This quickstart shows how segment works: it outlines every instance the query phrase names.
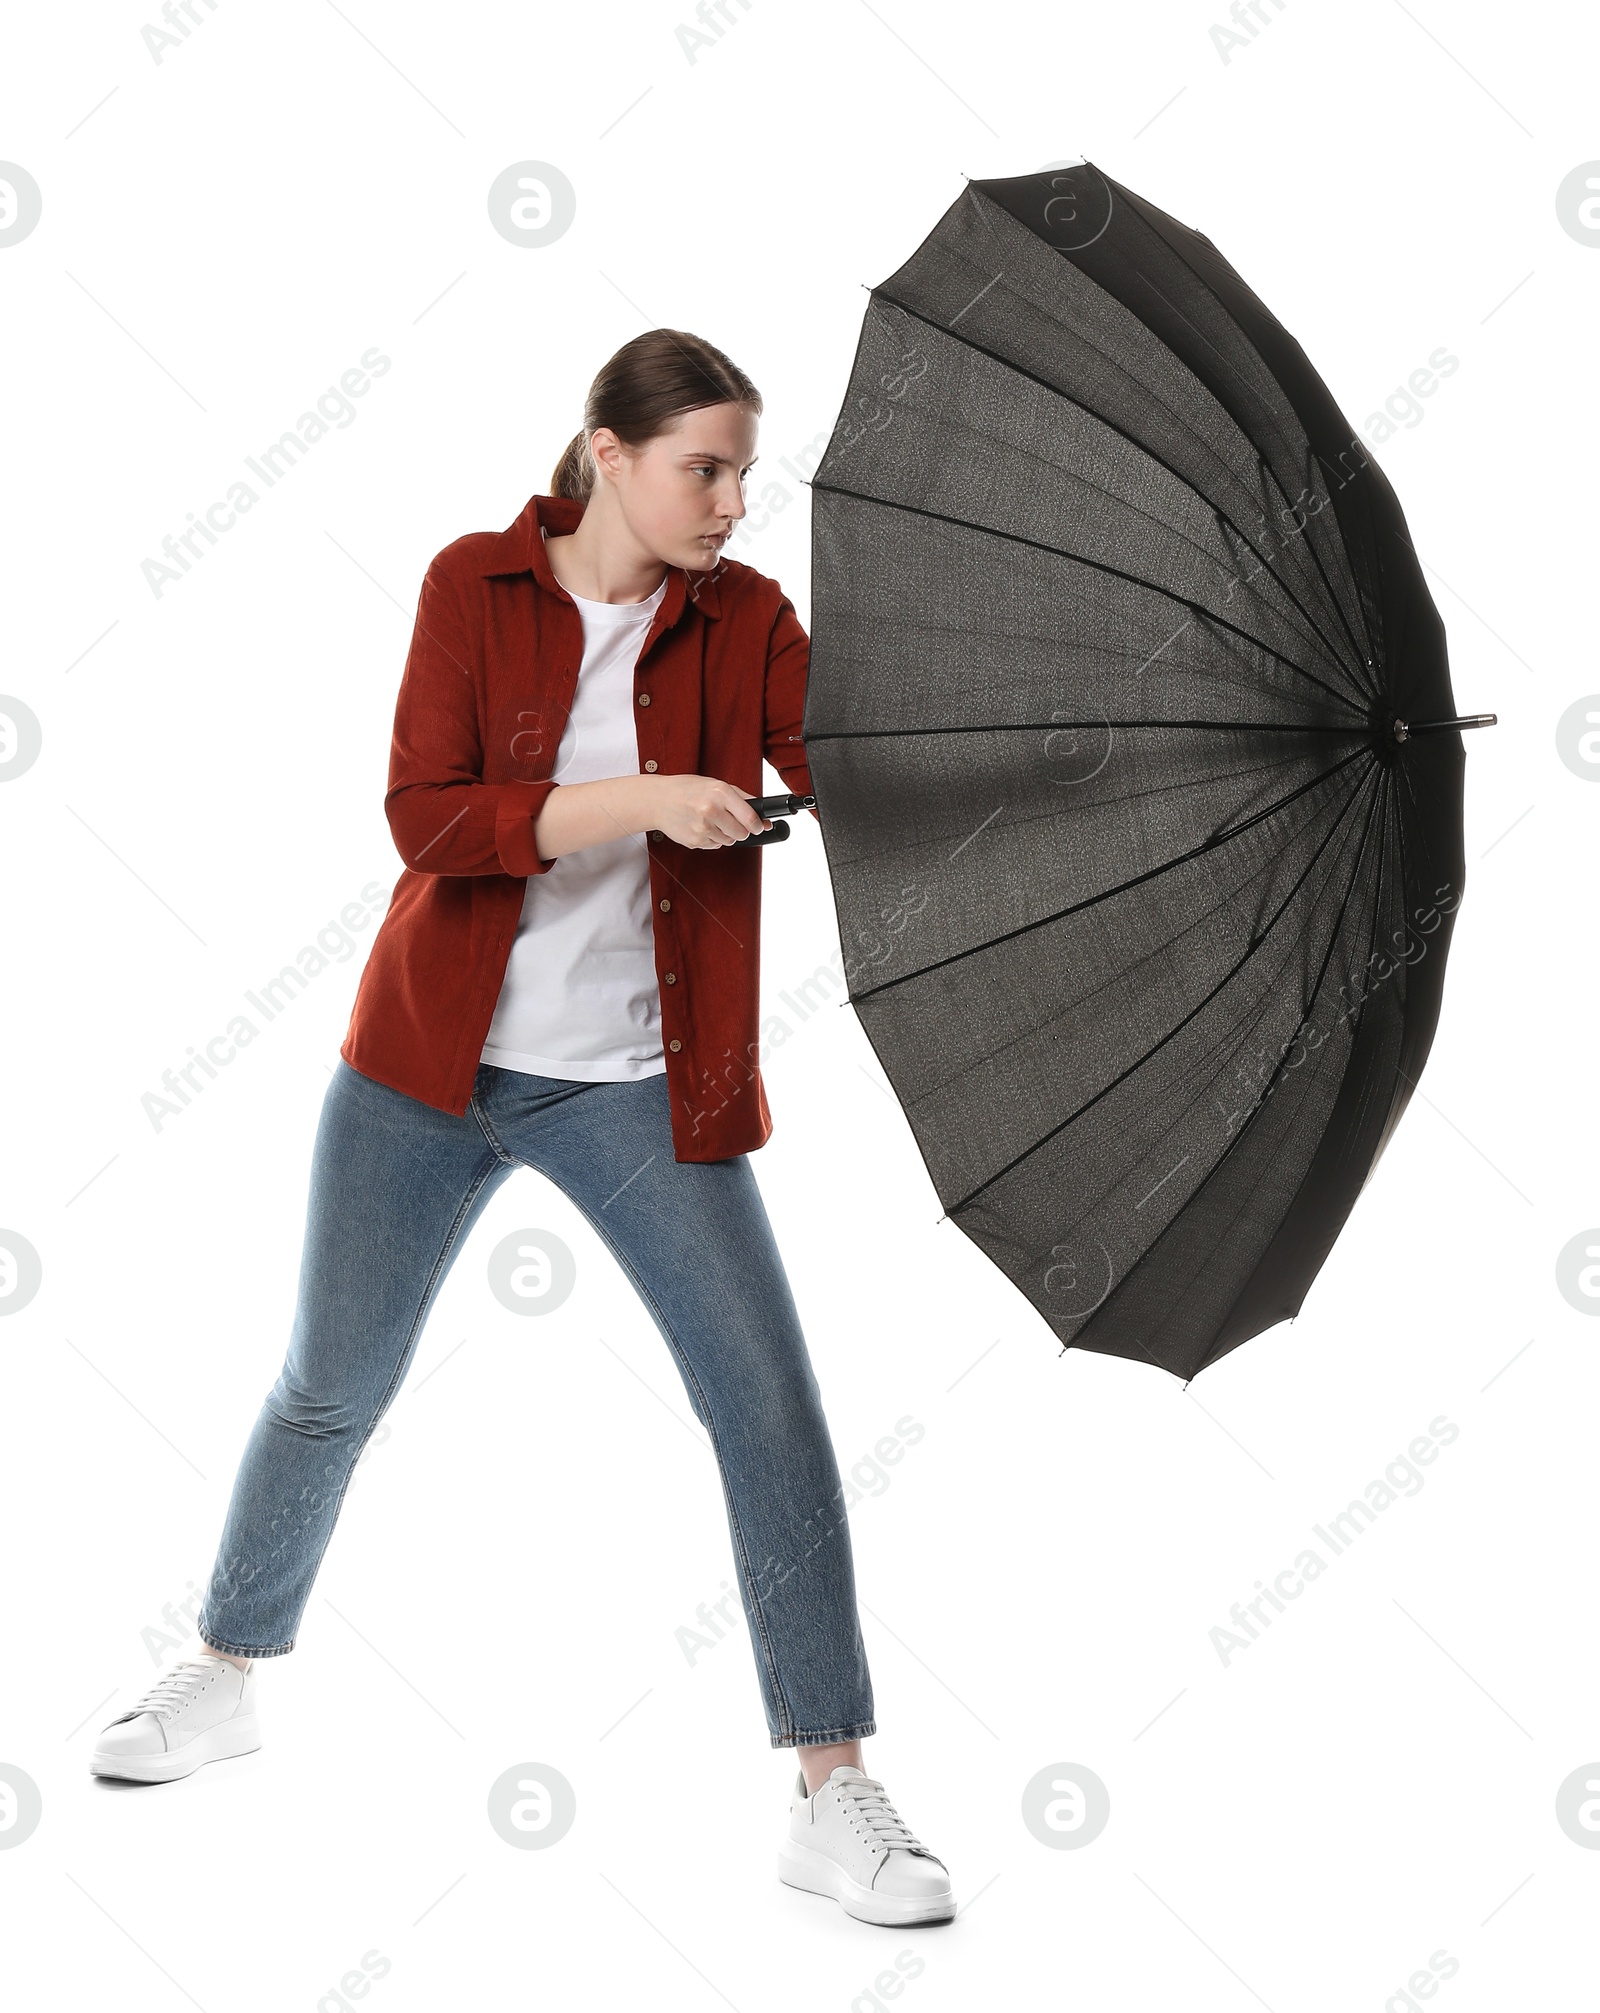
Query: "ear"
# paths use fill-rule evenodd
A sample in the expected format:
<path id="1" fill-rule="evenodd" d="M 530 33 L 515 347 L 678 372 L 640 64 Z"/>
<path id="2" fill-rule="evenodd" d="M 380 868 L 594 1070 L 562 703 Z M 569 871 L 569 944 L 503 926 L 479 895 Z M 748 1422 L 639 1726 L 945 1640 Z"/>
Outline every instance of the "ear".
<path id="1" fill-rule="evenodd" d="M 608 427 L 597 427 L 590 438 L 589 446 L 591 456 L 598 470 L 603 469 L 613 480 L 617 478 L 625 458 L 625 450 L 617 434 Z"/>

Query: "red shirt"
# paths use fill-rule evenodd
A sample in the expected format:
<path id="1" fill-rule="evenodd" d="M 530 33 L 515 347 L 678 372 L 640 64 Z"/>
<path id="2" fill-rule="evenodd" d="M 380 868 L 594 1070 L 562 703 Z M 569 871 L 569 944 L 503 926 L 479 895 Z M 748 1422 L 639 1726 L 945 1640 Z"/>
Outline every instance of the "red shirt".
<path id="1" fill-rule="evenodd" d="M 583 653 L 582 616 L 552 570 L 539 527 L 562 536 L 581 522 L 583 503 L 537 494 L 504 533 L 471 532 L 442 549 L 427 569 L 396 706 L 385 811 L 404 868 L 365 964 L 341 1055 L 356 1070 L 439 1109 L 465 1114 L 517 928 L 528 875 L 549 870 L 534 846 L 534 822 L 547 796 Z M 668 570 L 666 593 L 646 635 L 633 679 L 640 771 L 708 775 L 761 795 L 764 755 L 794 792 L 812 788 L 800 736 L 810 642 L 777 581 L 722 557 L 711 571 Z M 688 848 L 654 831 L 646 836 L 674 1153 L 678 1161 L 714 1161 L 761 1147 L 773 1129 L 758 1064 L 759 910 L 764 846 Z"/>

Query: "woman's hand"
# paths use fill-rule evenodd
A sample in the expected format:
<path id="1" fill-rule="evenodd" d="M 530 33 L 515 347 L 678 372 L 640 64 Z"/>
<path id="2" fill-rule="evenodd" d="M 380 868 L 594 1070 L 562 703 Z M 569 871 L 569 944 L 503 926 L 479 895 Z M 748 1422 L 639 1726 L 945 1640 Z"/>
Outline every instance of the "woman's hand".
<path id="1" fill-rule="evenodd" d="M 712 777 L 689 775 L 656 775 L 646 779 L 653 787 L 654 802 L 651 812 L 651 826 L 689 848 L 708 849 L 736 843 L 749 834 L 771 828 L 772 820 L 760 817 L 751 807 L 749 794 L 728 783 Z"/>
<path id="2" fill-rule="evenodd" d="M 746 792 L 718 779 L 694 775 L 664 775 L 640 773 L 555 787 L 548 793 L 534 825 L 535 845 L 546 862 L 586 847 L 658 829 L 685 846 L 704 849 L 735 843 L 749 832 L 770 828 L 773 822 L 752 812 Z"/>

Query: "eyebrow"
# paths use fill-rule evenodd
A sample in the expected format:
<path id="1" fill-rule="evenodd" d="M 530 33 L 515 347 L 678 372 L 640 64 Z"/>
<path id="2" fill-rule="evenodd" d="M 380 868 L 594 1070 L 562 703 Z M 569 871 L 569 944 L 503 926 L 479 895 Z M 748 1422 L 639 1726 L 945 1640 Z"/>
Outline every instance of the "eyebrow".
<path id="1" fill-rule="evenodd" d="M 719 455 L 709 452 L 686 451 L 692 459 L 699 461 L 717 463 L 725 465 L 733 465 L 733 458 Z M 751 457 L 751 462 L 742 465 L 748 467 L 753 466 L 760 456 Z"/>

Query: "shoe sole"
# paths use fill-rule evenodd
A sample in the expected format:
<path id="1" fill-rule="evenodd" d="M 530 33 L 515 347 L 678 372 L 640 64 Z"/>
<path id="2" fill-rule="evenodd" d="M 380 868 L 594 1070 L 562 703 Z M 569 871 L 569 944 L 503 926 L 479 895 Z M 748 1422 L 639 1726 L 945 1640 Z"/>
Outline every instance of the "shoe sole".
<path id="1" fill-rule="evenodd" d="M 884 1926 L 898 1926 L 947 1920 L 957 1912 L 953 1895 L 918 1897 L 883 1896 L 860 1884 L 830 1857 L 792 1839 L 781 1845 L 778 1857 L 778 1878 L 793 1887 L 836 1899 L 847 1914 L 860 1920 Z"/>
<path id="2" fill-rule="evenodd" d="M 208 1762 L 239 1756 L 257 1750 L 262 1744 L 255 1714 L 247 1714 L 230 1719 L 200 1733 L 176 1750 L 147 1755 L 118 1755 L 95 1752 L 90 1761 L 90 1774 L 147 1783 L 168 1781 L 186 1776 Z"/>

